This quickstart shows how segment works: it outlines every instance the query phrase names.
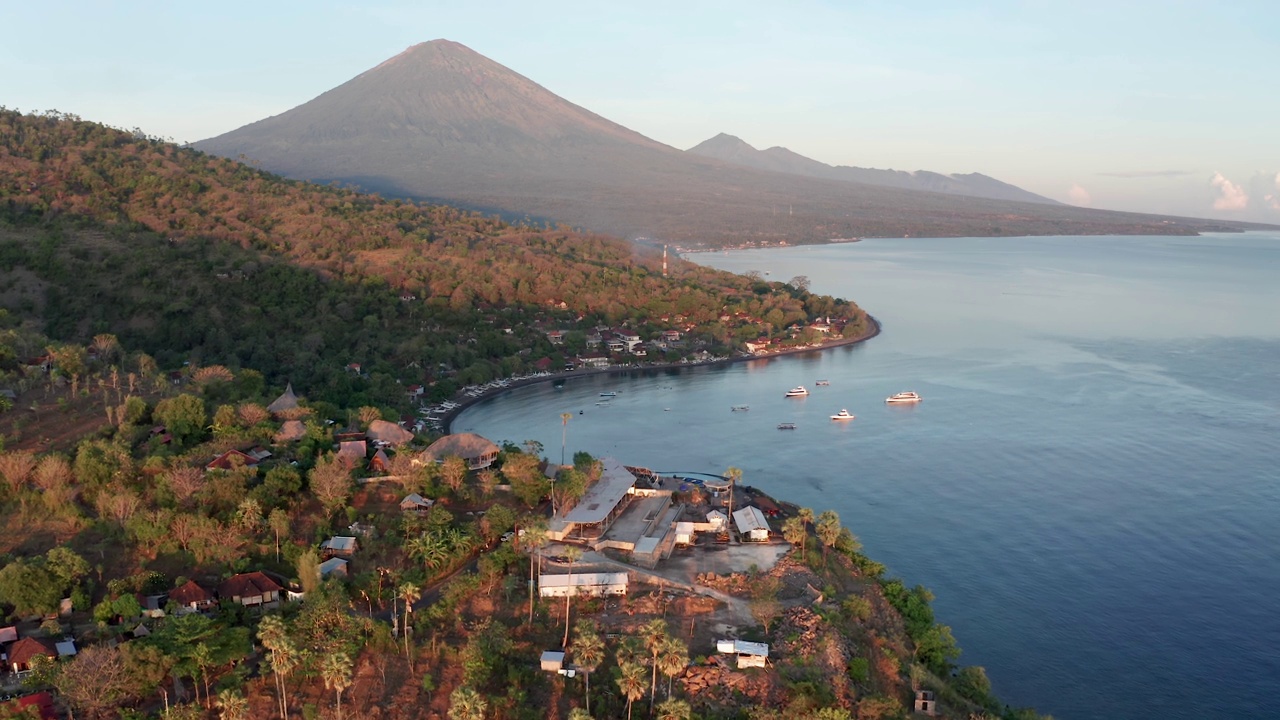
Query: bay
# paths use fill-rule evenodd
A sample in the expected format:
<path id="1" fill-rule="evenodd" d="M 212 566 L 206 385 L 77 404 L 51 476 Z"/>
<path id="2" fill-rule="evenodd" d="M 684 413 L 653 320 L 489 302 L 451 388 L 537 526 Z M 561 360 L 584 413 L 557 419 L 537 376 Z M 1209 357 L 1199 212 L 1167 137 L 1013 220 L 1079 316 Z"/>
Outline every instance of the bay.
<path id="1" fill-rule="evenodd" d="M 883 334 L 865 343 L 831 351 L 712 367 L 601 376 L 521 388 L 469 408 L 453 425 L 498 440 L 538 440 L 558 460 L 562 412 L 572 412 L 565 447 L 663 471 L 718 471 L 738 465 L 747 483 L 814 510 L 834 509 L 890 573 L 933 590 L 938 620 L 951 626 L 964 652 L 960 662 L 985 666 L 1001 698 L 1065 718 L 1200 718 L 1269 716 L 1280 689 L 1280 620 L 1274 610 L 1280 591 L 1280 285 L 1280 236 L 1269 232 L 1188 237 L 1108 237 L 900 239 L 697 255 L 695 261 L 731 271 L 767 273 L 772 281 L 807 275 L 813 290 L 853 299 L 883 322 Z M 924 401 L 913 407 L 885 406 L 884 397 L 902 390 L 920 391 Z M 813 393 L 804 400 L 783 399 L 784 390 L 803 383 Z M 828 420 L 842 407 L 859 416 L 847 424 Z M 617 391 L 618 397 L 599 406 L 602 391 Z M 778 422 L 795 422 L 797 431 L 779 432 Z"/>

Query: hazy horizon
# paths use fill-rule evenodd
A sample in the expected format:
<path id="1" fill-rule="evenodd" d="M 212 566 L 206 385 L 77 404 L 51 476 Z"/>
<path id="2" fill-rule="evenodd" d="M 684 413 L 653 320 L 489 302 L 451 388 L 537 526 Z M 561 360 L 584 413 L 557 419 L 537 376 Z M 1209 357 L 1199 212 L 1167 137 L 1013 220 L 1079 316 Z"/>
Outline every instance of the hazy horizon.
<path id="1" fill-rule="evenodd" d="M 575 103 L 658 141 L 684 150 L 724 131 L 760 148 L 782 146 L 827 164 L 947 173 L 979 172 L 1056 200 L 1097 208 L 1280 223 L 1280 148 L 1270 129 L 1280 102 L 1267 90 L 1280 50 L 1266 32 L 1280 24 L 1280 11 L 1263 3 L 1208 3 L 1051 6 L 1040 2 L 999 3 L 978 9 L 932 4 L 902 8 L 803 2 L 779 9 L 762 3 L 655 3 L 642 9 L 564 2 L 536 6 L 499 2 L 464 8 L 434 3 L 223 4 L 213 16 L 195 8 L 145 2 L 128 11 L 71 1 L 59 16 L 59 33 L 16 33 L 0 50 L 0 58 L 12 71 L 0 104 L 26 111 L 57 110 L 187 143 L 208 138 L 300 105 L 418 43 L 438 38 L 455 39 Z M 43 27 L 48 15 L 32 5 L 0 12 L 10 28 Z"/>

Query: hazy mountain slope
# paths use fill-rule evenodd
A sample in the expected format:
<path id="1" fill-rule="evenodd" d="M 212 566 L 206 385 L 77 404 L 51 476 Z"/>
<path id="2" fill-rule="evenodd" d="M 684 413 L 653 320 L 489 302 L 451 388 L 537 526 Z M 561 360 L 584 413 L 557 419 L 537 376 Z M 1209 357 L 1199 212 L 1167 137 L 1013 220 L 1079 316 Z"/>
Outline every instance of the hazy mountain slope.
<path id="1" fill-rule="evenodd" d="M 518 216 L 552 219 L 624 236 L 643 235 L 692 244 L 806 242 L 853 236 L 1192 232 L 1224 223 L 1165 221 L 1155 217 L 913 191 L 760 170 L 687 153 L 653 141 L 554 95 L 534 82 L 458 44 L 439 40 L 416 46 L 299 107 L 195 145 L 215 154 L 245 158 L 265 169 L 302 179 L 351 181 L 367 189 L 398 196 L 443 201 Z"/>
<path id="2" fill-rule="evenodd" d="M 979 173 L 948 175 L 926 171 L 911 172 L 863 168 L 850 166 L 833 166 L 802 156 L 782 146 L 759 150 L 737 137 L 722 133 L 687 150 L 689 153 L 764 170 L 898 188 L 995 199 L 1053 204 L 1057 202 Z"/>

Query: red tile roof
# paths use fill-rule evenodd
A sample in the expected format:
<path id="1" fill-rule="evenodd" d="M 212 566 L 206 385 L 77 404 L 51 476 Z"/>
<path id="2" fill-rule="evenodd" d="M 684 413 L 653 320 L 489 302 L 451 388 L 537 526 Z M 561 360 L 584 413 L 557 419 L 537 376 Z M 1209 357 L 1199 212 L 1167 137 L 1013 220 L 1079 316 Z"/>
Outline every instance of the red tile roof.
<path id="1" fill-rule="evenodd" d="M 213 600 L 213 594 L 209 591 L 193 581 L 189 580 L 186 584 L 177 588 L 170 592 L 169 599 L 181 605 L 186 606 L 198 603 L 207 602 Z"/>
<path id="2" fill-rule="evenodd" d="M 37 655 L 44 655 L 52 659 L 57 659 L 57 654 L 53 644 L 45 640 L 31 637 L 27 637 L 19 640 L 12 645 L 8 654 L 8 661 L 10 665 L 24 666 L 29 664 L 30 660 Z"/>
<path id="3" fill-rule="evenodd" d="M 250 573 L 238 574 L 220 584 L 218 588 L 219 596 L 230 599 L 232 598 L 257 597 L 273 592 L 280 592 L 283 588 L 273 580 L 260 571 Z"/>

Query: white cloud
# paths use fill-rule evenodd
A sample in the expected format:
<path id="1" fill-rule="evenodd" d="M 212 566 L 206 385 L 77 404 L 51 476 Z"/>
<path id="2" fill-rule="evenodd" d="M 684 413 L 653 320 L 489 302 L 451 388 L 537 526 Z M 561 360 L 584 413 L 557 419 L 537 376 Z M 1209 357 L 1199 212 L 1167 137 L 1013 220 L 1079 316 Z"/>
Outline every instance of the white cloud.
<path id="1" fill-rule="evenodd" d="M 1069 199 L 1072 204 L 1077 206 L 1086 207 L 1090 206 L 1091 202 L 1091 195 L 1087 190 L 1077 183 L 1073 183 L 1068 192 Z"/>
<path id="2" fill-rule="evenodd" d="M 1277 210 L 1280 210 L 1280 173 L 1277 173 L 1274 179 L 1275 191 L 1274 193 L 1265 194 L 1264 198 L 1270 207 Z"/>
<path id="3" fill-rule="evenodd" d="M 1210 185 L 1219 191 L 1219 196 L 1213 201 L 1213 208 L 1217 210 L 1242 210 L 1248 207 L 1249 196 L 1243 188 L 1227 179 L 1221 172 L 1215 172 L 1210 181 Z"/>

